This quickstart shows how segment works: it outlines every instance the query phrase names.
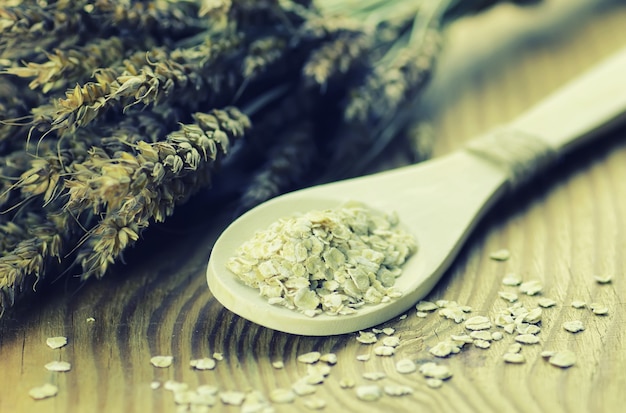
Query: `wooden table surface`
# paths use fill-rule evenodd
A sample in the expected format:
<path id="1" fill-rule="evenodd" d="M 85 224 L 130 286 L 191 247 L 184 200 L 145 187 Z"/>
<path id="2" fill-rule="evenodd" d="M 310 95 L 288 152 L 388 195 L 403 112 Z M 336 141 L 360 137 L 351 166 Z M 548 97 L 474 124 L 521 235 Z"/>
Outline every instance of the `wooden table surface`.
<path id="1" fill-rule="evenodd" d="M 555 299 L 557 306 L 544 309 L 539 344 L 522 346 L 526 364 L 504 364 L 502 356 L 514 338 L 508 334 L 485 350 L 469 345 L 452 357 L 438 360 L 427 351 L 445 337 L 462 332 L 464 327 L 434 313 L 420 319 L 413 308 L 404 319 L 391 320 L 382 327 L 392 327 L 400 341 L 394 357 L 372 356 L 369 361 L 356 361 L 358 354 L 372 354 L 374 346 L 358 343 L 355 334 L 312 338 L 279 333 L 251 324 L 224 309 L 211 295 L 205 283 L 205 266 L 214 237 L 224 225 L 223 213 L 209 209 L 183 209 L 173 225 L 149 232 L 143 243 L 104 279 L 80 285 L 62 279 L 47 291 L 40 291 L 35 302 L 0 320 L 0 412 L 175 412 L 178 408 L 170 391 L 151 388 L 151 382 L 173 380 L 186 383 L 193 389 L 202 384 L 216 384 L 221 391 L 259 391 L 266 397 L 273 389 L 287 387 L 306 374 L 306 365 L 295 360 L 298 355 L 312 351 L 336 353 L 338 361 L 314 395 L 298 397 L 292 404 L 274 404 L 276 412 L 306 411 L 306 400 L 324 399 L 326 412 L 399 411 L 460 412 L 624 412 L 626 381 L 626 262 L 626 128 L 621 128 L 568 158 L 521 193 L 497 205 L 472 236 L 454 264 L 427 299 L 450 300 L 473 307 L 471 315 L 491 315 L 510 304 L 499 297 L 498 291 L 518 291 L 501 283 L 503 275 L 514 272 L 526 280 L 539 280 L 544 286 L 541 296 Z M 626 45 L 626 4 L 617 1 L 600 8 L 587 6 L 594 1 L 546 0 L 541 10 L 514 12 L 507 6 L 460 24 L 449 31 L 450 43 L 427 101 L 437 134 L 435 155 L 447 154 L 472 137 L 510 119 L 577 74 Z M 429 388 L 421 373 L 396 373 L 395 362 L 406 357 L 419 364 L 432 360 L 449 367 L 454 375 L 439 389 Z M 358 401 L 354 389 L 342 389 L 338 383 L 348 377 L 358 384 L 403 384 L 413 387 L 413 394 L 399 397 L 385 395 L 376 402 Z M 569 369 L 554 368 L 539 355 L 543 350 L 574 350 L 578 362 Z M 28 396 L 29 389 L 47 382 L 58 385 L 57 396 L 37 402 Z M 190 369 L 189 360 L 210 356 L 215 352 L 224 354 L 214 370 L 200 371 Z M 609 315 L 597 316 L 589 308 L 575 309 L 570 304 L 576 300 L 608 306 Z M 53 360 L 69 361 L 73 368 L 67 373 L 48 372 L 43 365 Z M 153 355 L 172 355 L 174 363 L 168 368 L 155 368 L 149 363 Z M 564 330 L 562 323 L 576 318 L 582 321 L 587 329 L 575 335 Z M 46 347 L 46 337 L 67 336 L 69 343 L 57 351 Z M 511 258 L 503 263 L 490 260 L 489 253 L 502 247 L 511 250 Z M 362 378 L 364 372 L 384 372 L 387 377 L 375 383 Z M 242 407 L 218 403 L 210 411 L 239 412 Z M 520 295 L 520 302 L 530 309 L 536 306 L 538 297 Z M 597 284 L 594 275 L 612 275 L 612 283 Z M 273 368 L 272 361 L 284 361 L 284 369 Z"/>

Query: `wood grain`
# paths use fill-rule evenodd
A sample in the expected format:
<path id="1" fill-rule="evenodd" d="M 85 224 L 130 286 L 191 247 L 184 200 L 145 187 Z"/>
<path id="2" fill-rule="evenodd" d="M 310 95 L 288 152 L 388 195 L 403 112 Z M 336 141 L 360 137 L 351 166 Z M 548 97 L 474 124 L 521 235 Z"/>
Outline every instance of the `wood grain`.
<path id="1" fill-rule="evenodd" d="M 451 358 L 436 360 L 452 369 L 454 376 L 439 389 L 430 389 L 418 373 L 402 375 L 395 372 L 394 362 L 405 357 L 421 363 L 435 359 L 426 351 L 444 337 L 463 331 L 462 327 L 435 314 L 423 319 L 409 311 L 406 319 L 387 322 L 402 340 L 395 357 L 373 357 L 367 362 L 356 361 L 356 355 L 371 353 L 373 348 L 356 342 L 354 334 L 314 338 L 279 333 L 253 325 L 223 309 L 207 290 L 204 273 L 211 245 L 229 215 L 200 201 L 182 210 L 173 223 L 150 232 L 139 248 L 102 280 L 82 285 L 73 280 L 60 280 L 47 291 L 40 291 L 35 301 L 0 320 L 0 412 L 176 412 L 171 392 L 150 389 L 151 381 L 177 380 L 193 386 L 216 383 L 222 390 L 257 390 L 267 395 L 274 388 L 287 387 L 306 374 L 306 366 L 295 359 L 307 351 L 334 352 L 340 357 L 324 384 L 319 386 L 315 397 L 324 398 L 327 412 L 398 411 L 461 412 L 613 412 L 622 410 L 626 383 L 626 259 L 623 254 L 626 238 L 626 128 L 620 128 L 589 147 L 568 156 L 556 168 L 517 195 L 504 201 L 483 221 L 446 275 L 428 298 L 452 300 L 472 306 L 474 315 L 488 315 L 508 305 L 497 294 L 505 289 L 500 280 L 508 272 L 518 273 L 525 279 L 539 279 L 544 285 L 543 296 L 557 300 L 557 307 L 544 310 L 540 345 L 524 346 L 525 365 L 505 365 L 501 358 L 512 339 L 510 335 L 487 350 L 469 347 Z M 560 34 L 533 34 L 530 41 L 489 57 L 489 70 L 471 70 L 432 107 L 437 138 L 436 155 L 450 152 L 472 137 L 510 119 L 595 62 L 626 44 L 626 7 L 617 4 L 587 10 Z M 384 396 L 376 402 L 357 401 L 353 389 L 341 389 L 338 382 L 347 376 L 364 385 L 363 372 L 383 371 L 389 376 L 379 384 L 407 384 L 415 390 L 411 396 L 397 397 Z M 543 350 L 571 349 L 579 356 L 576 366 L 565 370 L 551 366 L 538 355 Z M 49 381 L 59 386 L 58 396 L 37 402 L 28 397 L 29 389 Z M 225 355 L 213 371 L 190 370 L 189 359 L 211 356 L 216 351 Z M 607 316 L 595 316 L 587 309 L 572 309 L 572 300 L 603 303 L 611 310 Z M 42 366 L 53 359 L 72 362 L 71 372 L 50 373 Z M 151 355 L 174 355 L 174 365 L 163 370 L 150 366 Z M 588 328 L 575 336 L 562 329 L 563 321 L 580 318 Z M 45 346 L 47 336 L 67 335 L 70 344 L 56 351 Z M 513 255 L 506 263 L 489 260 L 489 252 L 507 247 Z M 277 412 L 303 411 L 304 396 L 291 405 L 275 405 Z M 470 24 L 451 35 L 451 43 L 477 32 Z M 612 274 L 613 282 L 602 286 L 592 279 L 595 274 Z M 240 408 L 218 404 L 211 411 L 238 412 Z M 284 369 L 276 369 L 270 364 L 278 359 L 285 362 Z M 530 307 L 536 298 L 522 296 L 520 300 Z"/>

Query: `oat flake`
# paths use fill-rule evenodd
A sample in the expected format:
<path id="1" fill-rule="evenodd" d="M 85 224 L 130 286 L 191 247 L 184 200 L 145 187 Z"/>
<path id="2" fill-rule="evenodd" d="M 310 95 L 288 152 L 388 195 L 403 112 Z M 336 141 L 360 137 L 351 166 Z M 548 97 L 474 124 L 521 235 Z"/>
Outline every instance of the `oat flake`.
<path id="1" fill-rule="evenodd" d="M 563 323 L 563 328 L 567 331 L 573 333 L 577 333 L 585 330 L 585 328 L 581 320 L 573 320 L 571 321 L 567 321 Z"/>
<path id="2" fill-rule="evenodd" d="M 530 280 L 532 281 L 523 282 L 523 283 L 519 285 L 519 290 L 523 293 L 530 296 L 533 296 L 539 293 L 543 290 L 543 287 L 540 281 L 536 280 Z"/>
<path id="3" fill-rule="evenodd" d="M 29 394 L 34 400 L 39 400 L 51 397 L 56 396 L 58 392 L 58 387 L 55 385 L 46 382 L 43 386 L 35 387 L 29 390 Z"/>
<path id="4" fill-rule="evenodd" d="M 558 303 L 554 300 L 549 298 L 542 297 L 537 300 L 537 304 L 541 307 L 543 308 L 547 308 L 555 306 Z"/>
<path id="5" fill-rule="evenodd" d="M 416 310 L 422 312 L 431 312 L 439 309 L 438 305 L 429 301 L 419 301 L 416 305 Z"/>
<path id="6" fill-rule="evenodd" d="M 338 359 L 336 354 L 334 353 L 327 353 L 320 356 L 320 361 L 324 362 L 328 364 L 333 365 L 337 363 Z"/>
<path id="7" fill-rule="evenodd" d="M 228 405 L 234 405 L 238 406 L 242 404 L 245 398 L 245 393 L 237 391 L 225 391 L 219 393 L 219 397 L 222 403 Z"/>
<path id="8" fill-rule="evenodd" d="M 374 348 L 374 353 L 378 356 L 392 356 L 395 352 L 395 348 L 393 347 L 382 345 L 384 346 L 379 346 Z"/>
<path id="9" fill-rule="evenodd" d="M 389 385 L 385 385 L 383 388 L 384 393 L 389 396 L 396 397 L 408 395 L 412 394 L 415 391 L 412 387 L 404 385 L 398 385 L 393 384 Z"/>
<path id="10" fill-rule="evenodd" d="M 321 354 L 322 353 L 315 351 L 312 352 L 306 353 L 301 355 L 297 357 L 297 360 L 302 363 L 313 364 L 311 363 L 315 363 L 320 360 Z"/>
<path id="11" fill-rule="evenodd" d="M 353 388 L 356 384 L 353 378 L 348 377 L 346 378 L 341 378 L 339 381 L 339 386 L 344 389 Z"/>
<path id="12" fill-rule="evenodd" d="M 296 394 L 290 389 L 281 388 L 277 388 L 270 391 L 269 397 L 272 402 L 280 404 L 291 403 L 296 399 Z"/>
<path id="13" fill-rule="evenodd" d="M 312 410 L 320 410 L 325 408 L 326 406 L 326 402 L 322 399 L 316 398 L 312 398 L 314 399 L 306 399 L 304 402 L 304 406 Z"/>
<path id="14" fill-rule="evenodd" d="M 375 333 L 371 332 L 363 332 L 361 331 L 356 339 L 359 342 L 363 344 L 372 344 L 377 342 L 377 338 Z"/>
<path id="15" fill-rule="evenodd" d="M 612 279 L 612 276 L 610 275 L 597 275 L 595 276 L 594 277 L 595 281 L 600 284 L 606 284 L 611 283 Z"/>
<path id="16" fill-rule="evenodd" d="M 444 380 L 452 377 L 452 373 L 447 366 L 438 364 L 433 362 L 428 362 L 423 364 L 419 367 L 419 371 L 424 377 L 437 379 Z"/>
<path id="17" fill-rule="evenodd" d="M 153 356 L 150 360 L 151 364 L 156 367 L 162 368 L 166 368 L 171 366 L 173 360 L 173 356 Z"/>
<path id="18" fill-rule="evenodd" d="M 605 306 L 598 303 L 591 303 L 589 307 L 594 314 L 597 315 L 606 315 L 610 312 L 609 311 L 608 307 Z"/>
<path id="19" fill-rule="evenodd" d="M 506 249 L 501 249 L 491 253 L 490 256 L 491 259 L 497 261 L 505 261 L 509 259 L 510 257 L 510 251 Z"/>
<path id="20" fill-rule="evenodd" d="M 387 336 L 389 337 L 385 337 L 382 341 L 382 344 L 385 346 L 392 347 L 396 347 L 400 345 L 400 340 L 398 337 L 392 336 Z"/>
<path id="21" fill-rule="evenodd" d="M 216 362 L 214 359 L 210 358 L 206 358 L 191 360 L 190 363 L 190 367 L 191 367 L 197 370 L 211 370 L 215 368 L 216 366 Z"/>
<path id="22" fill-rule="evenodd" d="M 571 305 L 572 307 L 577 309 L 581 309 L 586 307 L 586 302 L 581 300 L 574 300 L 576 301 L 572 301 Z"/>
<path id="23" fill-rule="evenodd" d="M 426 383 L 428 387 L 436 389 L 442 387 L 443 383 L 443 380 L 434 378 L 430 378 L 426 380 Z"/>
<path id="24" fill-rule="evenodd" d="M 530 334 L 520 334 L 515 337 L 515 341 L 522 344 L 535 344 L 539 343 L 539 339 L 536 335 Z"/>
<path id="25" fill-rule="evenodd" d="M 511 292 L 501 291 L 497 293 L 501 298 L 507 301 L 512 303 L 518 300 L 518 298 L 517 294 Z"/>
<path id="26" fill-rule="evenodd" d="M 65 372 L 70 371 L 71 367 L 71 364 L 67 362 L 63 361 L 53 361 L 48 363 L 44 366 L 48 371 L 61 372 Z"/>
<path id="27" fill-rule="evenodd" d="M 366 372 L 362 374 L 362 377 L 367 380 L 373 381 L 377 381 L 386 378 L 387 376 L 385 373 L 381 372 Z"/>
<path id="28" fill-rule="evenodd" d="M 562 351 L 558 351 L 553 354 L 549 359 L 549 363 L 557 367 L 566 368 L 570 367 L 576 363 L 576 357 L 575 353 L 569 350 L 564 350 Z"/>
<path id="29" fill-rule="evenodd" d="M 359 362 L 360 361 L 364 362 L 370 360 L 370 355 L 368 354 L 363 354 L 361 355 L 357 355 L 356 358 Z"/>
<path id="30" fill-rule="evenodd" d="M 46 343 L 49 347 L 53 349 L 57 349 L 63 347 L 67 345 L 68 341 L 67 337 L 62 336 L 59 336 L 55 337 L 51 337 L 47 338 Z"/>
<path id="31" fill-rule="evenodd" d="M 464 325 L 466 329 L 475 331 L 480 330 L 485 330 L 491 328 L 491 323 L 488 317 L 480 316 L 475 316 L 465 321 Z"/>
<path id="32" fill-rule="evenodd" d="M 508 286 L 518 286 L 522 283 L 522 279 L 518 275 L 513 273 L 508 273 L 502 280 L 502 284 Z"/>
<path id="33" fill-rule="evenodd" d="M 408 374 L 416 371 L 417 367 L 414 361 L 410 359 L 401 359 L 396 362 L 395 367 L 396 367 L 396 371 L 401 374 Z"/>
<path id="34" fill-rule="evenodd" d="M 355 392 L 358 399 L 365 401 L 375 401 L 381 398 L 383 393 L 381 387 L 377 385 L 362 385 L 356 387 Z"/>
<path id="35" fill-rule="evenodd" d="M 525 358 L 522 353 L 517 352 L 513 353 L 504 353 L 503 358 L 506 363 L 517 364 L 525 363 Z"/>

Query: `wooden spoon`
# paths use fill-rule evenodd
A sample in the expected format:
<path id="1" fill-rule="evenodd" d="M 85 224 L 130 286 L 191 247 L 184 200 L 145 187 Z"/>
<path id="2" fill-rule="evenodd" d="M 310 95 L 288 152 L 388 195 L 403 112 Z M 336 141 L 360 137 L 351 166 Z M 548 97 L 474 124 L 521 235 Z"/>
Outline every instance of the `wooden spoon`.
<path id="1" fill-rule="evenodd" d="M 213 248 L 207 270 L 208 284 L 212 293 L 226 308 L 251 321 L 276 330 L 297 334 L 319 336 L 347 333 L 372 327 L 402 314 L 427 294 L 444 274 L 473 228 L 486 211 L 507 191 L 528 180 L 555 161 L 556 156 L 569 150 L 621 120 L 626 113 L 626 48 L 534 107 L 499 131 L 473 141 L 461 150 L 441 158 L 377 174 L 304 189 L 275 198 L 251 210 L 232 223 L 217 240 Z M 337 207 L 347 201 L 359 201 L 376 210 L 389 212 L 396 211 L 404 228 L 414 234 L 419 246 L 418 252 L 407 261 L 395 286 L 403 295 L 384 304 L 362 306 L 355 314 L 339 316 L 321 315 L 310 317 L 293 310 L 271 305 L 254 289 L 245 285 L 226 269 L 225 265 L 236 249 L 257 231 L 267 228 L 274 221 L 297 213 Z"/>

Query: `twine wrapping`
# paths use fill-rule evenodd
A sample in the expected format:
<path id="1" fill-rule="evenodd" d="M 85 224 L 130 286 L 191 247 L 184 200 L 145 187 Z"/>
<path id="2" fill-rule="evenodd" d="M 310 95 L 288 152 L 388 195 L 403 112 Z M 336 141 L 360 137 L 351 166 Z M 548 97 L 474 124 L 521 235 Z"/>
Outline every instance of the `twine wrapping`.
<path id="1" fill-rule="evenodd" d="M 530 134 L 522 131 L 510 129 L 497 129 L 480 138 L 473 140 L 465 146 L 466 151 L 507 171 L 508 177 L 508 190 L 511 191 L 525 184 L 538 174 L 556 161 L 558 157 L 558 151 L 539 136 Z"/>

